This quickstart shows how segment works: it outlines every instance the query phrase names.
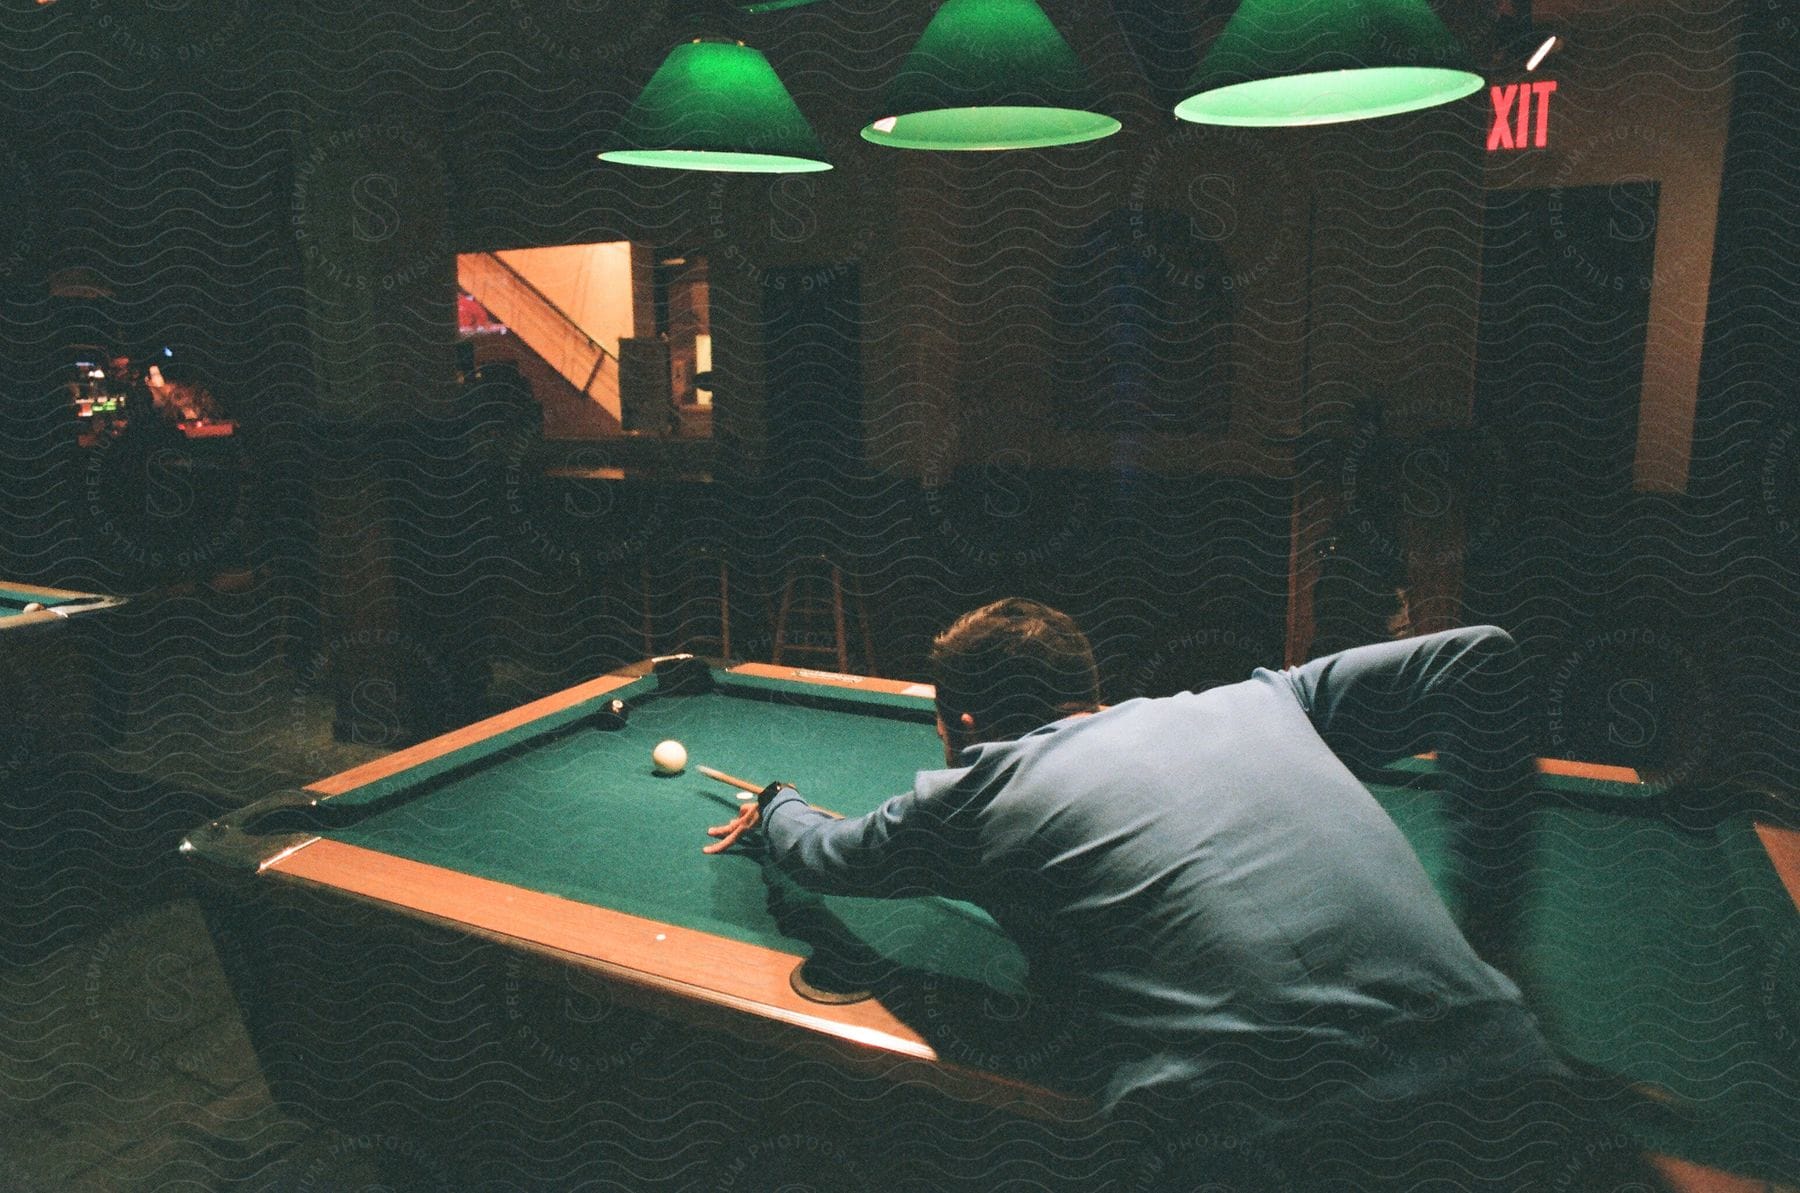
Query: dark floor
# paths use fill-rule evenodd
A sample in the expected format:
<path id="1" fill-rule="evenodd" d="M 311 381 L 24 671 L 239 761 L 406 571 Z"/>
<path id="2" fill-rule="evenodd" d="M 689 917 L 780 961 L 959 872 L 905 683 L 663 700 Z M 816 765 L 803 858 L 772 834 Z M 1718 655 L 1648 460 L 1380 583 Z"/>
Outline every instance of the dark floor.
<path id="1" fill-rule="evenodd" d="M 348 1135 L 287 1118 L 272 1101 L 182 867 L 178 847 L 183 836 L 216 814 L 380 756 L 386 747 L 334 740 L 332 701 L 320 680 L 329 648 L 296 647 L 281 599 L 261 587 L 227 592 L 201 586 L 134 596 L 112 641 L 118 652 L 108 683 L 121 715 L 105 742 L 58 749 L 59 710 L 4 710 L 12 728 L 28 724 L 30 766 L 0 766 L 0 1193 L 247 1190 L 276 1191 L 463 1189 L 478 1185 L 441 1170 L 419 1141 Z M 494 666 L 489 703 L 506 708 L 566 685 L 572 669 L 605 669 L 593 648 L 517 641 L 516 658 Z M 561 672 L 533 669 L 533 658 Z"/>
<path id="2" fill-rule="evenodd" d="M 329 704 L 286 669 L 256 600 L 206 591 L 156 599 L 166 636 L 127 663 L 129 706 L 123 734 L 109 750 L 82 752 L 29 777 L 10 776 L 0 872 L 4 876 L 5 952 L 0 957 L 0 1191 L 324 1190 L 380 1187 L 379 1159 L 369 1148 L 285 1118 L 271 1102 L 196 905 L 185 893 L 176 848 L 182 835 L 215 811 L 284 786 L 295 786 L 381 753 L 331 740 Z"/>

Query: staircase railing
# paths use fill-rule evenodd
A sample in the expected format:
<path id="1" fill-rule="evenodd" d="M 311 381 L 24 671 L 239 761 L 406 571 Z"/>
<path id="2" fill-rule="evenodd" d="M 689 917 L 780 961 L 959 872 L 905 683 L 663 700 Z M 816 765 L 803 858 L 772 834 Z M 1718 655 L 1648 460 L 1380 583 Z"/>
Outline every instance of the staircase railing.
<path id="1" fill-rule="evenodd" d="M 489 308 L 525 344 L 585 398 L 595 402 L 616 420 L 619 415 L 619 359 L 614 351 L 598 341 L 552 298 L 496 252 L 474 252 L 457 258 L 457 282 Z M 612 381 L 596 386 L 609 360 L 612 364 Z"/>
<path id="2" fill-rule="evenodd" d="M 521 272 L 496 253 L 490 251 L 482 255 L 490 258 L 544 305 L 559 317 L 573 330 L 579 333 L 596 352 L 595 361 L 582 387 L 584 394 L 591 388 L 606 360 L 611 359 L 617 365 L 617 356 L 586 332 L 579 323 Z"/>

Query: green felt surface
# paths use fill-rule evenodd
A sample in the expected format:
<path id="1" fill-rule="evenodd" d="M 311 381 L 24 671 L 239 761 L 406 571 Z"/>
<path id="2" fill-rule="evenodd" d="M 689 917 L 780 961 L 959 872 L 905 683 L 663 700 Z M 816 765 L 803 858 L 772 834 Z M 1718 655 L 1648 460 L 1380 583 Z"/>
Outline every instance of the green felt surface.
<path id="1" fill-rule="evenodd" d="M 0 619 L 21 614 L 25 605 L 36 602 L 47 607 L 59 606 L 82 599 L 79 595 L 61 596 L 48 596 L 0 587 Z"/>
<path id="2" fill-rule="evenodd" d="M 1589 797 L 1614 800 L 1650 800 L 1656 798 L 1660 789 L 1650 784 L 1630 784 L 1580 776 L 1540 773 L 1536 778 L 1537 789 L 1550 794 L 1571 797 Z M 1436 761 L 1426 758 L 1410 756 L 1389 762 L 1382 769 L 1390 775 L 1418 776 L 1421 781 L 1430 781 L 1436 776 Z"/>
<path id="3" fill-rule="evenodd" d="M 1582 1061 L 1674 1094 L 1694 1115 L 1685 1126 L 1668 1125 L 1654 1143 L 1674 1153 L 1743 1170 L 1790 1174 L 1800 1157 L 1800 979 L 1793 969 L 1795 915 L 1746 817 L 1728 819 L 1712 832 L 1684 832 L 1661 820 L 1550 806 L 1540 811 L 1527 928 L 1527 989 L 1546 1031 L 1559 1048 Z M 1445 890 L 1447 832 L 1439 795 L 1420 788 L 1371 783 L 1371 790 L 1405 832 L 1440 891 Z M 1625 785 L 1577 781 L 1609 789 L 1601 794 L 1630 797 Z"/>
<path id="4" fill-rule="evenodd" d="M 765 680 L 735 684 L 735 695 L 659 696 L 648 678 L 621 692 L 634 706 L 626 728 L 604 729 L 583 718 L 614 694 L 341 798 L 390 800 L 422 785 L 429 790 L 332 836 L 347 842 L 800 955 L 812 954 L 815 937 L 772 915 L 762 866 L 747 854 L 702 855 L 706 827 L 730 818 L 736 794 L 691 768 L 702 763 L 757 782 L 788 780 L 813 802 L 853 816 L 910 787 L 915 771 L 941 764 L 925 700 L 850 692 L 823 709 L 784 701 L 795 685 Z M 1671 1091 L 1700 1113 L 1682 1136 L 1657 1142 L 1694 1158 L 1779 1173 L 1800 1156 L 1793 1125 L 1800 1122 L 1800 993 L 1793 984 L 1794 919 L 1745 820 L 1729 820 L 1716 832 L 1688 833 L 1657 819 L 1547 804 L 1541 813 L 1528 931 L 1528 987 L 1554 1043 L 1584 1061 Z M 981 911 L 945 900 L 892 901 L 799 896 L 807 907 L 826 910 L 880 956 L 908 967 L 1014 990 L 1023 976 L 1022 958 Z M 1441 797 L 1427 785 L 1405 781 L 1370 785 L 1444 890 L 1447 836 Z M 674 778 L 654 775 L 650 750 L 666 737 L 686 743 L 691 769 Z M 1599 794 L 1629 795 L 1623 785 L 1575 780 Z"/>
<path id="5" fill-rule="evenodd" d="M 812 919 L 799 926 L 772 913 L 761 864 L 745 852 L 705 856 L 706 828 L 729 820 L 738 805 L 736 790 L 702 776 L 693 767 L 703 764 L 757 782 L 790 781 L 809 801 L 848 815 L 860 814 L 910 787 L 916 770 L 941 765 L 942 754 L 924 701 L 913 700 L 910 720 L 893 716 L 894 697 L 852 695 L 842 707 L 818 708 L 745 695 L 654 696 L 641 684 L 625 693 L 638 700 L 624 729 L 596 728 L 573 709 L 563 730 L 526 732 L 487 746 L 484 757 L 431 779 L 429 797 L 407 800 L 333 836 L 337 840 L 799 955 L 813 953 Z M 1023 976 L 1023 959 L 983 911 L 947 900 L 824 899 L 784 887 L 788 912 L 825 910 L 882 957 L 895 964 L 1015 990 Z M 690 754 L 689 770 L 674 777 L 656 775 L 650 758 L 655 744 L 670 737 L 684 742 Z M 392 795 L 405 786 L 405 777 L 343 797 L 352 800 Z M 740 684 L 740 691 L 778 696 L 781 684 Z M 853 708 L 889 710 L 890 716 L 848 711 Z"/>

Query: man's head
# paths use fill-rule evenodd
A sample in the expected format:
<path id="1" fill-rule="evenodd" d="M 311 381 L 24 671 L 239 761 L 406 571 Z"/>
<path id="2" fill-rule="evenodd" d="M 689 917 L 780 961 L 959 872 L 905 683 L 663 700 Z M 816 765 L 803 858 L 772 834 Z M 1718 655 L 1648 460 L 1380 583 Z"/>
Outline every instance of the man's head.
<path id="1" fill-rule="evenodd" d="M 963 747 L 983 741 L 1007 740 L 1072 714 L 1093 711 L 1098 704 L 1098 675 L 1091 644 L 1068 615 L 1035 601 L 1007 597 L 965 614 L 935 638 L 930 659 L 938 712 L 948 760 L 952 762 Z"/>

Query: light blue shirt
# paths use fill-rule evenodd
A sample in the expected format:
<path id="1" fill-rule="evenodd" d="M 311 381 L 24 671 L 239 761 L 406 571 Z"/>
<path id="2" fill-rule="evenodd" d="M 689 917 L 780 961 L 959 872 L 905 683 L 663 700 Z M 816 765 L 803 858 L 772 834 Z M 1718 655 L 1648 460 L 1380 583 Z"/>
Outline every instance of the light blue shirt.
<path id="1" fill-rule="evenodd" d="M 1481 716 L 1513 716 L 1519 702 L 1492 699 L 1517 679 L 1516 651 L 1503 633 L 1484 627 L 1354 650 L 1288 672 L 1257 671 L 1244 683 L 1159 699 L 1139 699 L 963 751 L 958 768 L 920 772 L 914 787 L 863 818 L 831 820 L 788 791 L 769 804 L 765 823 L 772 861 L 803 886 L 829 893 L 898 897 L 936 893 L 984 907 L 1025 952 L 1034 989 L 1075 1012 L 1068 1080 L 1110 1109 L 1260 1129 L 1294 1122 L 1323 1100 L 1428 1095 L 1469 1080 L 1558 1070 L 1515 986 L 1472 952 L 1400 830 L 1339 755 L 1386 755 L 1438 744 L 1455 782 L 1515 797 L 1520 765 L 1530 767 L 1523 733 L 1498 734 Z"/>

